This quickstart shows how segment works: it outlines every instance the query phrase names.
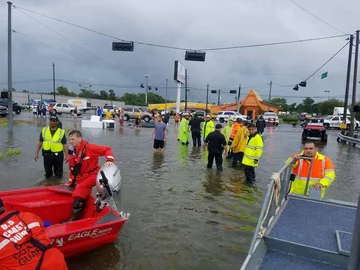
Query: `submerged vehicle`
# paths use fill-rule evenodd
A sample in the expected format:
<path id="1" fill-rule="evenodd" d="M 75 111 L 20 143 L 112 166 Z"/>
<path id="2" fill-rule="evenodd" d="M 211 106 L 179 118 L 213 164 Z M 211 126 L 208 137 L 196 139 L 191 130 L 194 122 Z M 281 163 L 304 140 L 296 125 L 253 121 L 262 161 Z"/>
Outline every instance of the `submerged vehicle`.
<path id="1" fill-rule="evenodd" d="M 279 269 L 283 270 L 287 269 L 292 270 L 302 269 L 321 270 L 359 269 L 360 245 L 360 198 L 358 207 L 355 203 L 320 198 L 321 193 L 310 187 L 309 195 L 305 195 L 309 189 L 310 173 L 308 175 L 304 195 L 289 194 L 290 187 L 295 177 L 292 173 L 292 169 L 295 159 L 289 159 L 280 171 L 272 175 L 251 244 L 248 254 L 240 270 L 252 270 L 256 269 L 267 270 Z"/>
<path id="2" fill-rule="evenodd" d="M 302 126 L 304 127 L 302 135 L 302 140 L 304 141 L 309 139 L 314 140 L 319 140 L 326 143 L 327 142 L 327 138 L 326 129 L 324 125 L 324 120 L 319 118 L 311 118 L 303 125 Z"/>
<path id="3" fill-rule="evenodd" d="M 21 212 L 30 212 L 39 216 L 44 222 L 46 234 L 51 240 L 52 245 L 57 248 L 63 253 L 65 257 L 74 257 L 86 253 L 116 240 L 120 231 L 130 215 L 119 211 L 114 201 L 114 196 L 119 193 L 121 201 L 121 189 L 122 183 L 119 169 L 114 165 L 107 168 L 102 168 L 98 175 L 97 182 L 97 186 L 98 192 L 95 197 L 90 195 L 87 200 L 82 217 L 78 220 L 66 223 L 61 223 L 71 217 L 73 201 L 72 195 L 73 191 L 72 187 L 64 186 L 42 187 L 10 191 L 4 191 L 0 192 L 0 198 L 4 200 L 5 207 L 8 211 L 17 210 Z M 121 211 L 122 205 L 119 206 Z"/>

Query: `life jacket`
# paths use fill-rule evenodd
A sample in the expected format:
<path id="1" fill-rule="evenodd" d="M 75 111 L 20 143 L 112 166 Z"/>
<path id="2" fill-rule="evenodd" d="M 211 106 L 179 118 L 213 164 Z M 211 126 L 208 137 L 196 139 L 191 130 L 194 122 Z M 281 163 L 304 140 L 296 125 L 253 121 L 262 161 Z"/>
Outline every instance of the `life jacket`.
<path id="1" fill-rule="evenodd" d="M 69 166 L 71 174 L 73 177 L 72 181 L 73 179 L 72 185 L 75 185 L 76 181 L 76 179 L 80 174 L 81 168 L 85 155 L 86 146 L 88 143 L 87 141 L 83 140 L 78 147 L 76 147 L 69 156 Z"/>
<path id="2" fill-rule="evenodd" d="M 43 231 L 41 234 L 41 225 L 35 218 L 35 222 L 29 223 L 27 224 L 23 219 L 26 213 L 22 213 L 21 214 L 17 211 L 12 211 L 0 219 L 0 254 L 1 266 L 5 267 L 2 269 L 18 269 L 27 264 L 29 268 L 25 269 L 31 269 L 40 270 L 44 257 L 45 252 L 52 247 L 50 243 L 47 245 L 42 244 L 39 240 L 35 239 L 34 237 L 40 238 L 45 235 Z M 27 213 L 29 216 L 34 214 Z M 19 217 L 23 215 L 23 218 Z"/>
<path id="3" fill-rule="evenodd" d="M 235 137 L 238 130 L 241 126 L 239 123 L 235 122 L 232 126 L 231 132 L 230 135 L 230 139 L 233 140 L 234 140 Z"/>
<path id="4" fill-rule="evenodd" d="M 65 130 L 61 129 L 62 128 L 57 128 L 57 129 L 52 137 L 50 130 L 50 127 L 44 127 L 42 130 L 42 136 L 44 141 L 43 142 L 42 146 L 44 151 L 50 151 L 54 153 L 61 152 L 63 151 L 63 145 L 61 142 L 62 138 L 65 136 Z"/>

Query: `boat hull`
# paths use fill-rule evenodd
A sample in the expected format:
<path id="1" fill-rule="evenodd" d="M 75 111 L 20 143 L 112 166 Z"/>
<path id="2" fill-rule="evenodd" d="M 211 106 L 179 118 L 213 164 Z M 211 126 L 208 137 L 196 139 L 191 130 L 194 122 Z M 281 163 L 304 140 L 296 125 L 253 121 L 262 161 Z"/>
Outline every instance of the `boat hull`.
<path id="1" fill-rule="evenodd" d="M 61 222 L 70 218 L 72 214 L 72 207 L 73 197 L 72 199 L 73 188 L 62 186 L 55 186 L 53 187 L 42 187 L 11 191 L 0 192 L 0 198 L 2 198 L 8 211 L 17 210 L 37 214 L 44 222 L 52 224 L 45 228 L 47 236 L 51 239 L 52 245 L 62 251 L 65 257 L 73 257 L 83 254 L 107 244 L 115 241 L 127 218 L 122 217 L 118 212 L 107 206 L 99 213 L 94 204 L 95 197 L 90 196 L 87 201 L 81 218 L 75 222 L 61 223 Z"/>

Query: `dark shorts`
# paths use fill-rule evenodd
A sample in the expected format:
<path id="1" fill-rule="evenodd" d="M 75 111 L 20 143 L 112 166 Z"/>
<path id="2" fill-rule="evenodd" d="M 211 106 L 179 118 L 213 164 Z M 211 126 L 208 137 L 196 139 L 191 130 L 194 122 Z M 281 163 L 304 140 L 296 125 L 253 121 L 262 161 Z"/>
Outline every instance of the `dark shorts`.
<path id="1" fill-rule="evenodd" d="M 154 139 L 154 143 L 153 148 L 155 149 L 159 149 L 159 148 L 163 149 L 164 147 L 164 142 L 165 141 L 161 140 Z"/>
<path id="2" fill-rule="evenodd" d="M 175 120 L 176 123 L 180 122 L 178 121 L 180 120 Z"/>

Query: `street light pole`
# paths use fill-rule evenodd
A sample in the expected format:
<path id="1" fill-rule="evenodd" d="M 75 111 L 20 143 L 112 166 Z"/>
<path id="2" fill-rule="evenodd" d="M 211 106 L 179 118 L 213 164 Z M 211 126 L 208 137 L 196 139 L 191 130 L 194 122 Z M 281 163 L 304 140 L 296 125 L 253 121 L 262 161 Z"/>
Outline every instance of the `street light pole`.
<path id="1" fill-rule="evenodd" d="M 324 92 L 328 93 L 328 99 L 330 99 L 330 90 L 325 90 Z"/>
<path id="2" fill-rule="evenodd" d="M 355 125 L 354 124 L 355 120 L 355 116 L 354 107 L 356 104 L 356 100 L 357 76 L 358 62 L 359 42 L 359 30 L 356 31 L 355 46 L 355 54 L 354 67 L 353 84 L 352 103 L 351 115 L 350 120 L 350 129 L 349 134 L 352 138 L 354 134 Z"/>
<path id="3" fill-rule="evenodd" d="M 268 111 L 270 111 L 270 106 L 271 98 L 272 84 L 272 80 L 270 83 L 269 95 L 268 104 Z"/>
<path id="4" fill-rule="evenodd" d="M 241 88 L 241 84 L 239 84 L 238 94 L 237 101 L 237 113 L 239 113 L 240 109 L 240 100 Z"/>
<path id="5" fill-rule="evenodd" d="M 207 88 L 206 101 L 206 115 L 208 112 L 208 103 L 209 89 L 209 84 L 207 84 Z"/>
<path id="6" fill-rule="evenodd" d="M 165 113 L 167 109 L 167 98 L 168 100 L 167 96 L 168 84 L 168 79 L 166 79 L 166 90 L 165 105 Z"/>
<path id="7" fill-rule="evenodd" d="M 55 101 L 55 93 L 56 89 L 55 84 L 55 65 L 53 62 L 53 93 L 54 103 Z"/>
<path id="8" fill-rule="evenodd" d="M 147 107 L 148 105 L 148 79 L 149 75 L 144 75 L 146 79 L 146 90 L 145 101 Z"/>
<path id="9" fill-rule="evenodd" d="M 347 117 L 348 99 L 350 83 L 351 71 L 352 52 L 352 51 L 354 35 L 350 35 L 349 48 L 348 62 L 347 71 L 346 83 L 345 94 L 344 106 L 343 119 L 343 124 L 347 125 L 346 124 L 346 119 L 347 121 L 346 115 Z M 344 134 L 345 134 L 345 132 L 341 132 Z"/>
<path id="10" fill-rule="evenodd" d="M 8 127 L 10 132 L 14 131 L 13 130 L 13 115 L 12 96 L 12 30 L 11 21 L 12 23 L 11 16 L 11 8 L 12 4 L 11 2 L 7 2 L 8 6 L 8 91 L 9 95 L 8 104 Z"/>

